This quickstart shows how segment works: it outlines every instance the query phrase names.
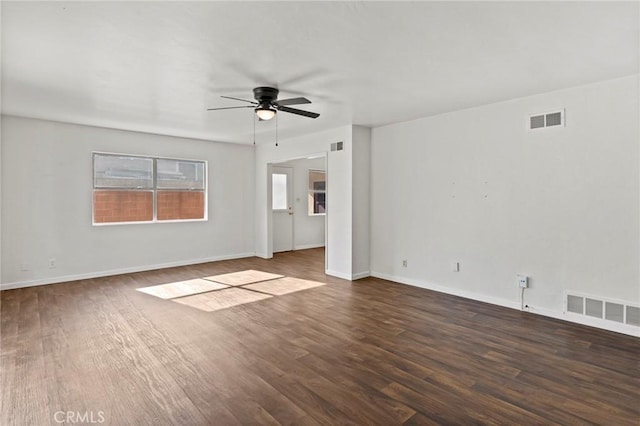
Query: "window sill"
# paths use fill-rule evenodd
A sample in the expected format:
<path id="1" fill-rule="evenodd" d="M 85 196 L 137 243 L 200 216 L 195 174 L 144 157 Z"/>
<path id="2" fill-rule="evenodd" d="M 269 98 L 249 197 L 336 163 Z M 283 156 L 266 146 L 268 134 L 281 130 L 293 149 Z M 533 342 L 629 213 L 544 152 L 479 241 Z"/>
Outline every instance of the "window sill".
<path id="1" fill-rule="evenodd" d="M 201 219 L 187 219 L 165 220 L 139 221 L 119 222 L 102 222 L 98 223 L 92 222 L 92 226 L 97 227 L 109 226 L 124 225 L 134 225 L 138 224 L 143 225 L 153 224 L 174 223 L 204 222 L 208 222 L 208 218 Z"/>

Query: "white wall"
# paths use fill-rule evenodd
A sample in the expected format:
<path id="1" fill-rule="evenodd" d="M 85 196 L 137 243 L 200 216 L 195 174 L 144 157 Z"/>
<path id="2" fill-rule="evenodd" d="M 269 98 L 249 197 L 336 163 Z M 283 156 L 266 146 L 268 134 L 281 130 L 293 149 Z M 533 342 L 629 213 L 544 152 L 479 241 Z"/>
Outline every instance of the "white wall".
<path id="1" fill-rule="evenodd" d="M 533 311 L 559 316 L 563 310 L 563 291 L 569 290 L 640 304 L 639 241 L 639 79 L 637 75 L 378 128 L 372 132 L 371 268 L 374 275 L 519 308 L 519 292 L 515 279 L 517 272 L 531 276 L 531 288 L 526 291 L 525 299 Z M 566 128 L 528 132 L 525 125 L 528 114 L 551 111 L 566 107 Z M 450 264 L 455 261 L 461 262 L 461 272 L 452 272 Z M 408 268 L 401 267 L 403 258 L 408 261 Z"/>
<path id="2" fill-rule="evenodd" d="M 309 170 L 325 170 L 325 156 L 311 159 L 301 159 L 279 163 L 278 166 L 292 167 L 293 171 L 293 190 L 294 204 L 293 227 L 293 240 L 294 250 L 306 249 L 316 247 L 321 247 L 325 245 L 325 215 L 309 215 L 308 206 Z"/>
<path id="3" fill-rule="evenodd" d="M 154 267 L 189 263 L 224 258 L 253 255 L 255 162 L 254 147 L 186 139 L 13 117 L 2 116 L 2 278 L 3 288 L 47 282 L 64 281 L 78 277 L 102 275 L 120 271 L 149 269 Z M 209 175 L 208 221 L 204 222 L 92 226 L 92 151 L 99 151 L 207 160 Z M 48 269 L 48 259 L 54 257 L 58 263 L 55 269 Z M 22 264 L 28 264 L 28 271 L 21 271 Z"/>
<path id="4" fill-rule="evenodd" d="M 352 177 L 353 185 L 352 189 L 353 207 L 353 251 L 352 255 L 353 273 L 353 278 L 363 278 L 370 275 L 370 175 L 371 153 L 371 129 L 359 126 L 353 126 L 352 145 Z"/>
<path id="5" fill-rule="evenodd" d="M 2 121 L 0 118 L 0 242 L 2 242 Z M 2 56 L 0 52 L 0 117 L 2 116 L 2 83 Z M 2 282 L 2 244 L 0 243 L 0 283 Z M 0 2 L 0 22 L 2 22 L 2 9 L 3 7 L 2 2 Z M 2 31 L 0 31 L 0 46 L 2 46 Z"/>
<path id="6" fill-rule="evenodd" d="M 258 256 L 268 258 L 272 257 L 272 227 L 270 211 L 268 165 L 293 159 L 327 153 L 327 236 L 326 245 L 327 249 L 326 272 L 332 275 L 350 279 L 352 275 L 352 232 L 351 149 L 352 126 L 344 126 L 335 129 L 281 141 L 277 147 L 273 144 L 261 144 L 256 147 L 256 232 L 255 251 Z M 330 143 L 344 141 L 344 151 L 330 152 Z"/>

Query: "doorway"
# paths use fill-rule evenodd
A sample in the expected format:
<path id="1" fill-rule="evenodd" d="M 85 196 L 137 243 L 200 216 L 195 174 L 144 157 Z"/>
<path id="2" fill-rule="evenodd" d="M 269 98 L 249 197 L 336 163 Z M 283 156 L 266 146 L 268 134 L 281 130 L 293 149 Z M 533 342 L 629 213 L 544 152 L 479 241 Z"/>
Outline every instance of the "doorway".
<path id="1" fill-rule="evenodd" d="M 271 233 L 272 253 L 326 247 L 327 235 L 327 197 L 328 191 L 326 175 L 327 165 L 326 153 L 313 156 L 293 159 L 271 164 L 268 170 L 269 178 L 269 185 L 268 210 L 271 217 Z"/>

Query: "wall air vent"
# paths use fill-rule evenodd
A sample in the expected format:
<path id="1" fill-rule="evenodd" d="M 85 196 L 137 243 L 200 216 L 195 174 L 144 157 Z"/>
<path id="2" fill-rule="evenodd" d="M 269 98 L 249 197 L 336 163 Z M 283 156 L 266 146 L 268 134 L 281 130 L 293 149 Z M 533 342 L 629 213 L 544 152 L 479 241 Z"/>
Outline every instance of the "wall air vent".
<path id="1" fill-rule="evenodd" d="M 543 115 L 539 115 L 535 116 L 531 116 L 530 119 L 530 129 L 544 128 L 545 126 L 545 116 Z"/>
<path id="2" fill-rule="evenodd" d="M 570 291 L 565 294 L 565 313 L 569 313 L 592 317 L 638 327 L 640 327 L 640 307 L 621 301 L 616 301 L 596 296 L 583 294 Z"/>
<path id="3" fill-rule="evenodd" d="M 546 113 L 541 113 L 530 115 L 528 118 L 527 127 L 530 131 L 547 128 L 558 127 L 564 127 L 565 123 L 565 113 L 564 109 L 560 110 Z"/>
<path id="4" fill-rule="evenodd" d="M 569 295 L 567 297 L 567 311 L 572 313 L 583 314 L 584 312 L 584 298 L 579 296 Z"/>
<path id="5" fill-rule="evenodd" d="M 340 142 L 336 142 L 331 144 L 331 151 L 342 151 L 343 149 L 343 143 L 341 140 Z"/>
<path id="6" fill-rule="evenodd" d="M 626 316 L 625 320 L 626 324 L 632 325 L 640 327 L 640 307 L 630 306 L 626 306 Z"/>
<path id="7" fill-rule="evenodd" d="M 603 318 L 604 309 L 603 308 L 603 304 L 602 300 L 597 300 L 589 298 L 586 298 L 585 315 L 586 315 L 598 318 Z"/>
<path id="8" fill-rule="evenodd" d="M 610 302 L 605 302 L 605 319 L 622 323 L 624 322 L 624 305 L 622 304 Z"/>

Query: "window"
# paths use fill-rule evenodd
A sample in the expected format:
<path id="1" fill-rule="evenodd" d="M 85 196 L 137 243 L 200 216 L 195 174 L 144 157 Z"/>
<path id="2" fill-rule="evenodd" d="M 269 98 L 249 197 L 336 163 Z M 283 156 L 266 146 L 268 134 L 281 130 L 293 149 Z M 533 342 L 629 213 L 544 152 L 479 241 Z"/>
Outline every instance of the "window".
<path id="1" fill-rule="evenodd" d="M 272 210 L 285 210 L 288 208 L 287 191 L 287 174 L 272 173 Z"/>
<path id="2" fill-rule="evenodd" d="M 202 161 L 157 158 L 115 154 L 93 153 L 93 186 L 94 190 L 93 211 L 93 224 L 133 222 L 150 222 L 176 220 L 206 220 L 206 163 Z"/>
<path id="3" fill-rule="evenodd" d="M 309 184 L 308 203 L 309 215 L 322 215 L 326 213 L 326 172 L 318 170 L 309 170 Z"/>

